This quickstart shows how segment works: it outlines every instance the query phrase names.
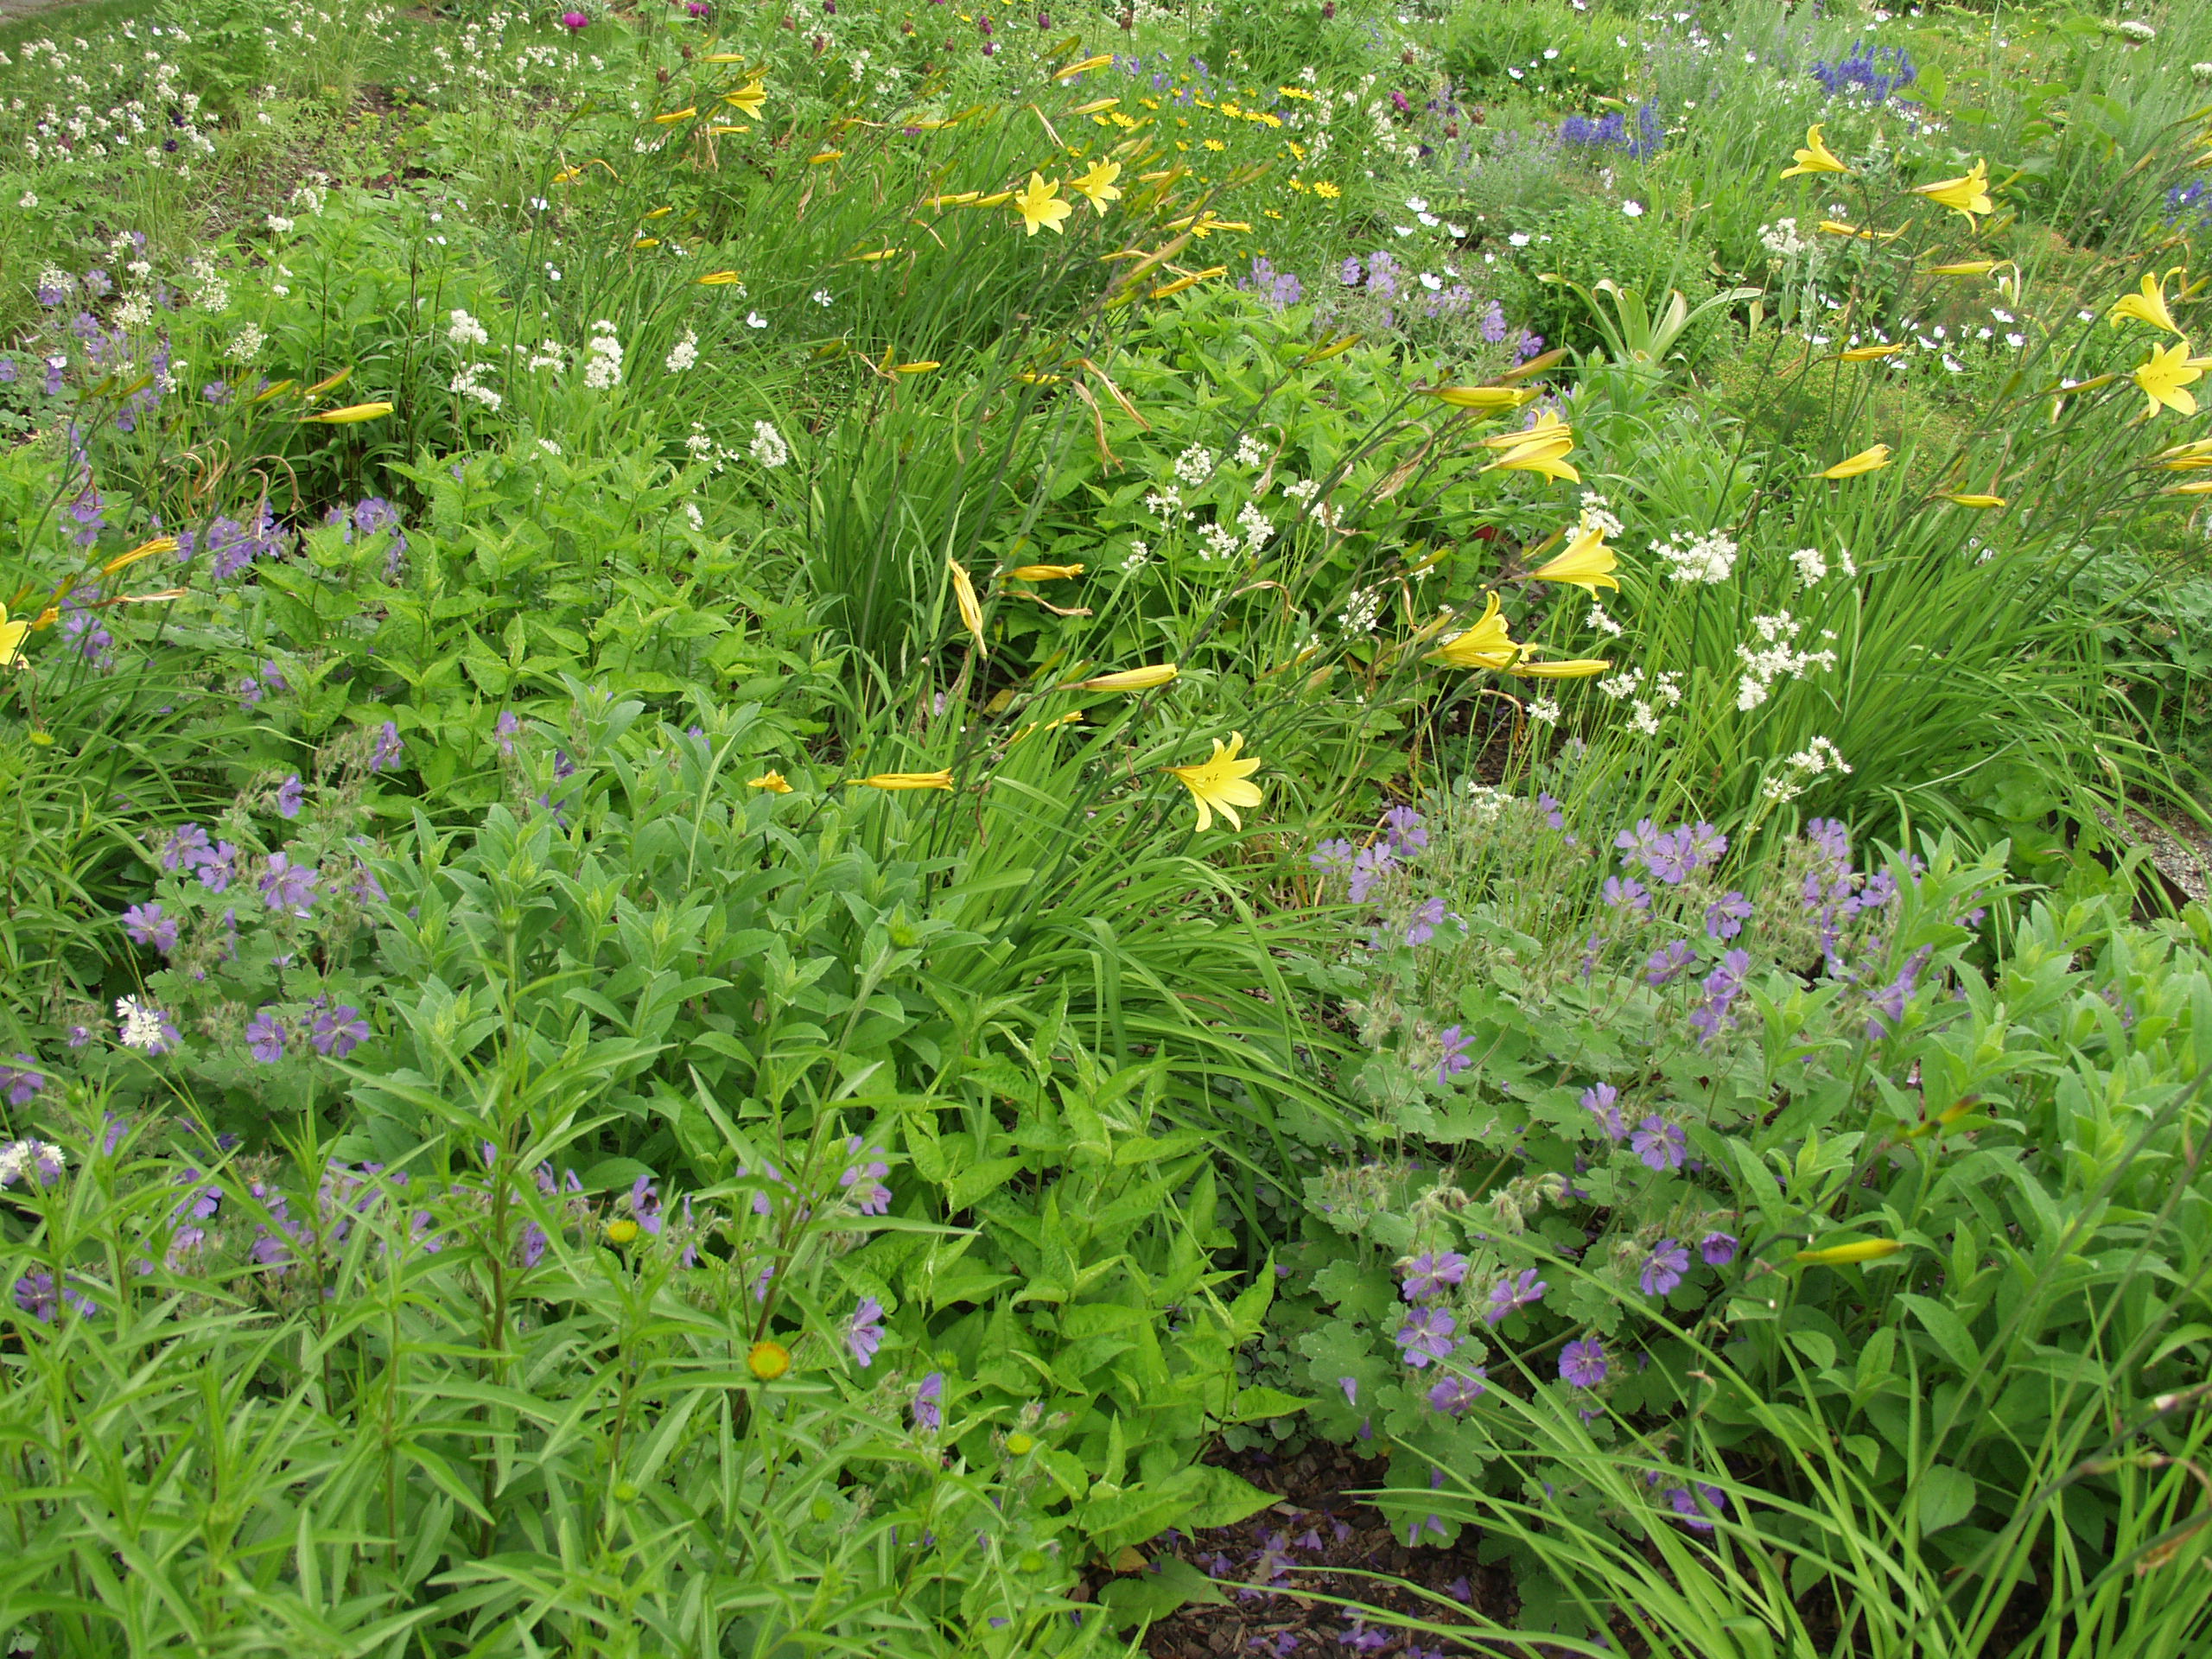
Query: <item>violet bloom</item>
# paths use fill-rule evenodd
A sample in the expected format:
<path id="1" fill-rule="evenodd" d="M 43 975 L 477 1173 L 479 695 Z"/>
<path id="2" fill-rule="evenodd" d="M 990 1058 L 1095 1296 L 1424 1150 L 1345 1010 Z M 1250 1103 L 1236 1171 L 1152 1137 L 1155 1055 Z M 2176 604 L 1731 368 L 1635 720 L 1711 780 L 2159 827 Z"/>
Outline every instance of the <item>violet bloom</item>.
<path id="1" fill-rule="evenodd" d="M 1554 830 L 1564 830 L 1565 823 L 1562 803 L 1546 791 L 1539 794 L 1536 804 L 1540 810 L 1545 814 L 1548 824 Z"/>
<path id="2" fill-rule="evenodd" d="M 317 1014 L 310 1033 L 310 1041 L 319 1053 L 335 1058 L 343 1058 L 368 1038 L 372 1032 L 360 1011 L 350 1005 L 342 1004 Z"/>
<path id="3" fill-rule="evenodd" d="M 210 850 L 207 833 L 196 823 L 187 823 L 172 831 L 165 842 L 160 856 L 161 866 L 165 872 L 175 873 L 189 864 L 195 864 Z"/>
<path id="4" fill-rule="evenodd" d="M 1339 1377 L 1339 1385 L 1347 1401 L 1348 1405 L 1357 1406 L 1357 1402 L 1358 1382 L 1357 1377 L 1350 1376 Z"/>
<path id="5" fill-rule="evenodd" d="M 1357 256 L 1347 256 L 1343 261 L 1338 272 L 1338 281 L 1346 287 L 1357 287 L 1363 281 L 1363 274 L 1361 262 Z"/>
<path id="6" fill-rule="evenodd" d="M 64 1302 L 80 1316 L 91 1317 L 100 1312 L 96 1303 L 73 1286 L 64 1285 L 58 1296 L 52 1272 L 41 1268 L 19 1278 L 15 1284 L 15 1299 L 18 1308 L 42 1324 L 54 1323 Z"/>
<path id="7" fill-rule="evenodd" d="M 288 912 L 297 918 L 310 917 L 317 894 L 318 876 L 315 868 L 293 865 L 286 854 L 280 852 L 270 855 L 267 871 L 258 885 L 270 910 Z"/>
<path id="8" fill-rule="evenodd" d="M 296 817 L 303 804 L 304 789 L 297 772 L 289 776 L 277 790 L 274 798 L 275 809 L 287 821 Z"/>
<path id="9" fill-rule="evenodd" d="M 285 1051 L 285 1027 L 270 1008 L 264 1008 L 257 1013 L 245 1028 L 244 1034 L 252 1058 L 257 1062 L 265 1065 L 274 1064 L 283 1059 Z"/>
<path id="10" fill-rule="evenodd" d="M 1453 1335 L 1457 1326 L 1456 1318 L 1441 1307 L 1426 1306 L 1416 1309 L 1394 1334 L 1393 1340 L 1400 1348 L 1406 1363 L 1417 1370 L 1448 1357 L 1459 1344 Z"/>
<path id="11" fill-rule="evenodd" d="M 579 32 L 588 27 L 590 20 L 588 16 L 579 11 L 571 10 L 563 12 L 559 19 L 560 25 L 573 34 Z"/>
<path id="12" fill-rule="evenodd" d="M 944 1378 L 942 1371 L 933 1371 L 924 1378 L 913 1395 L 910 1409 L 914 1427 L 923 1433 L 937 1433 L 942 1427 L 942 1403 L 944 1388 Z"/>
<path id="13" fill-rule="evenodd" d="M 179 918 L 164 915 L 162 906 L 156 901 L 130 906 L 123 913 L 122 921 L 127 935 L 134 944 L 154 948 L 165 957 L 174 954 L 178 945 Z"/>
<path id="14" fill-rule="evenodd" d="M 1516 346 L 1517 357 L 1524 362 L 1540 354 L 1544 349 L 1546 342 L 1544 337 L 1531 331 L 1523 330 Z"/>
<path id="15" fill-rule="evenodd" d="M 1469 1262 L 1462 1254 L 1447 1250 L 1440 1253 L 1427 1251 L 1402 1264 L 1404 1281 L 1401 1293 L 1408 1301 L 1423 1301 L 1442 1294 L 1446 1287 L 1463 1283 Z"/>
<path id="16" fill-rule="evenodd" d="M 514 753 L 514 739 L 521 726 L 520 719 L 511 710 L 501 711 L 495 724 L 495 738 L 502 755 L 512 756 Z"/>
<path id="17" fill-rule="evenodd" d="M 1727 1266 L 1734 1258 L 1739 1247 L 1738 1238 L 1726 1232 L 1716 1230 L 1707 1234 L 1700 1241 L 1700 1252 L 1704 1262 L 1717 1268 Z"/>
<path id="18" fill-rule="evenodd" d="M 864 1369 L 870 1366 L 880 1346 L 884 1333 L 881 1323 L 883 1310 L 880 1303 L 873 1297 L 862 1297 L 847 1324 L 845 1334 L 846 1344 L 855 1360 Z"/>
<path id="19" fill-rule="evenodd" d="M 1689 1261 L 1688 1249 L 1669 1236 L 1660 1240 L 1643 1264 L 1639 1277 L 1639 1286 L 1645 1295 L 1662 1297 L 1669 1294 L 1681 1284 L 1688 1269 Z"/>
<path id="20" fill-rule="evenodd" d="M 1480 1379 L 1486 1374 L 1483 1368 L 1476 1368 L 1471 1376 L 1448 1376 L 1441 1379 L 1427 1391 L 1427 1399 L 1431 1409 L 1455 1418 L 1462 1415 L 1485 1390 L 1484 1382 Z"/>
<path id="21" fill-rule="evenodd" d="M 368 770 L 372 773 L 379 772 L 397 766 L 404 747 L 395 721 L 387 720 L 376 736 L 374 746 L 368 762 Z"/>
<path id="22" fill-rule="evenodd" d="M 1530 1268 L 1521 1272 L 1517 1278 L 1509 1273 L 1492 1286 L 1484 1316 L 1486 1324 L 1495 1325 L 1516 1310 L 1539 1302 L 1549 1286 L 1539 1277 L 1537 1269 Z"/>
<path id="23" fill-rule="evenodd" d="M 46 1079 L 33 1055 L 17 1051 L 13 1058 L 17 1064 L 12 1066 L 0 1065 L 0 1093 L 3 1093 L 9 1104 L 18 1107 L 28 1105 L 46 1085 Z"/>
<path id="24" fill-rule="evenodd" d="M 1624 906 L 1638 912 L 1649 911 L 1650 900 L 1648 890 L 1633 879 L 1608 876 L 1601 891 L 1604 902 L 1611 907 L 1618 908 Z"/>
<path id="25" fill-rule="evenodd" d="M 1807 840 L 1820 850 L 1833 868 L 1833 874 L 1840 874 L 1849 868 L 1850 843 L 1848 828 L 1839 820 L 1816 817 L 1806 825 L 1804 833 Z"/>
<path id="26" fill-rule="evenodd" d="M 1617 1089 L 1609 1084 L 1599 1083 L 1585 1090 L 1580 1098 L 1580 1104 L 1598 1117 L 1600 1128 L 1611 1141 L 1618 1142 L 1628 1134 L 1627 1125 L 1617 1104 L 1618 1096 Z"/>
<path id="27" fill-rule="evenodd" d="M 1694 1489 L 1676 1486 L 1664 1494 L 1666 1503 L 1694 1530 L 1708 1534 L 1715 1529 L 1715 1522 L 1707 1516 L 1700 1500 L 1713 1512 L 1724 1511 L 1726 1506 L 1726 1497 L 1721 1488 L 1705 1483 L 1694 1483 Z"/>
<path id="28" fill-rule="evenodd" d="M 1874 1013 L 1866 1023 L 1866 1033 L 1870 1040 L 1885 1037 L 1889 1030 L 1902 1020 L 1906 1007 L 1916 988 L 1918 976 L 1932 952 L 1930 947 L 1923 947 L 1913 953 L 1901 968 L 1896 978 L 1872 995 Z"/>
<path id="29" fill-rule="evenodd" d="M 1353 903 L 1364 903 L 1374 884 L 1394 868 L 1393 854 L 1388 846 L 1376 846 L 1361 849 L 1355 856 L 1349 884 L 1349 896 Z"/>
<path id="30" fill-rule="evenodd" d="M 1717 940 L 1732 939 L 1739 935 L 1745 924 L 1753 915 L 1753 906 L 1741 892 L 1731 891 L 1708 906 L 1706 914 L 1706 929 L 1709 937 Z"/>
<path id="31" fill-rule="evenodd" d="M 1416 947 L 1431 940 L 1445 918 L 1445 901 L 1440 896 L 1432 896 L 1415 908 L 1404 936 L 1406 945 Z"/>
<path id="32" fill-rule="evenodd" d="M 1665 1121 L 1656 1115 L 1642 1117 L 1630 1141 L 1631 1149 L 1646 1167 L 1657 1171 L 1680 1168 L 1685 1160 L 1687 1150 L 1686 1131 L 1680 1126 Z"/>
<path id="33" fill-rule="evenodd" d="M 1678 940 L 1651 954 L 1648 960 L 1645 976 L 1647 984 L 1654 988 L 1662 987 L 1670 982 L 1694 960 L 1694 953 L 1686 942 Z"/>
<path id="34" fill-rule="evenodd" d="M 1568 1343 L 1562 1351 L 1559 1368 L 1560 1378 L 1578 1389 L 1593 1389 L 1603 1383 L 1608 1373 L 1607 1359 L 1602 1342 L 1595 1337 Z"/>
<path id="35" fill-rule="evenodd" d="M 194 874 L 207 891 L 219 894 L 226 891 L 234 875 L 238 850 L 235 844 L 222 840 L 211 849 L 199 855 L 194 861 Z"/>
<path id="36" fill-rule="evenodd" d="M 523 1228 L 520 1241 L 520 1263 L 524 1269 L 534 1268 L 542 1261 L 549 1244 L 548 1236 L 535 1221 L 526 1221 Z"/>
<path id="37" fill-rule="evenodd" d="M 869 1147 L 862 1153 L 861 1136 L 849 1138 L 848 1153 L 859 1160 L 841 1173 L 838 1185 L 845 1189 L 861 1215 L 887 1215 L 892 1194 L 881 1178 L 889 1173 L 889 1165 L 882 1160 L 883 1148 Z"/>
<path id="38" fill-rule="evenodd" d="M 1384 815 L 1383 824 L 1391 850 L 1400 857 L 1408 857 L 1427 848 L 1429 841 L 1423 817 L 1411 806 L 1401 804 L 1391 807 Z"/>
<path id="39" fill-rule="evenodd" d="M 1444 1029 L 1440 1034 L 1442 1049 L 1437 1073 L 1439 1087 L 1448 1086 L 1451 1077 L 1471 1067 L 1473 1063 L 1470 1052 L 1473 1039 L 1464 1033 L 1461 1027 L 1456 1024 Z"/>

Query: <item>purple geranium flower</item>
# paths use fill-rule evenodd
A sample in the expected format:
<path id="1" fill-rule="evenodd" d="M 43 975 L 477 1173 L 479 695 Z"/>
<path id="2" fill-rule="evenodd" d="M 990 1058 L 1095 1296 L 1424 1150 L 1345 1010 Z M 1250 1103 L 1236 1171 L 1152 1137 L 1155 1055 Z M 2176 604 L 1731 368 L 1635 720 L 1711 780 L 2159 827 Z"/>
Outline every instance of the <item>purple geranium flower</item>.
<path id="1" fill-rule="evenodd" d="M 1432 896 L 1415 908 L 1405 934 L 1405 943 L 1409 946 L 1419 946 L 1434 937 L 1437 928 L 1445 919 L 1446 912 L 1445 900 L 1440 896 Z"/>
<path id="2" fill-rule="evenodd" d="M 885 1335 L 880 1322 L 884 1309 L 874 1297 L 861 1297 L 846 1325 L 845 1343 L 855 1359 L 863 1368 L 870 1367 Z"/>
<path id="3" fill-rule="evenodd" d="M 1743 893 L 1732 890 L 1708 906 L 1706 914 L 1706 927 L 1708 936 L 1717 940 L 1731 939 L 1740 934 L 1743 925 L 1753 915 L 1753 907 Z"/>
<path id="4" fill-rule="evenodd" d="M 210 850 L 198 855 L 194 863 L 194 873 L 207 891 L 218 893 L 226 891 L 233 877 L 239 850 L 234 843 L 221 840 Z"/>
<path id="5" fill-rule="evenodd" d="M 32 1054 L 18 1052 L 13 1057 L 17 1064 L 14 1066 L 0 1065 L 0 1093 L 4 1093 L 9 1104 L 19 1107 L 26 1105 L 45 1087 L 47 1081 Z"/>
<path id="6" fill-rule="evenodd" d="M 1601 1128 L 1610 1140 L 1618 1142 L 1628 1134 L 1627 1125 L 1617 1104 L 1618 1090 L 1609 1084 L 1599 1083 L 1585 1090 L 1580 1097 L 1580 1104 L 1597 1116 Z"/>
<path id="7" fill-rule="evenodd" d="M 196 823 L 187 823 L 174 830 L 167 839 L 161 855 L 161 866 L 165 872 L 175 873 L 189 864 L 197 864 L 208 851 L 209 841 L 207 832 Z"/>
<path id="8" fill-rule="evenodd" d="M 1383 823 L 1391 851 L 1400 857 L 1408 857 L 1427 847 L 1428 837 L 1422 815 L 1409 805 L 1393 805 L 1384 815 Z"/>
<path id="9" fill-rule="evenodd" d="M 1428 1306 L 1416 1309 L 1392 1338 L 1401 1350 L 1407 1363 L 1417 1370 L 1448 1357 L 1459 1344 L 1453 1335 L 1457 1326 L 1456 1318 L 1440 1307 Z"/>
<path id="10" fill-rule="evenodd" d="M 1707 1233 L 1700 1241 L 1700 1250 L 1702 1258 L 1707 1264 L 1717 1268 L 1726 1266 L 1732 1261 L 1738 1250 L 1738 1242 L 1736 1237 L 1726 1232 L 1717 1230 Z"/>
<path id="11" fill-rule="evenodd" d="M 293 773 L 280 785 L 274 798 L 274 804 L 279 815 L 288 820 L 296 817 L 303 804 L 303 786 L 297 773 Z"/>
<path id="12" fill-rule="evenodd" d="M 274 1064 L 284 1058 L 286 1036 L 284 1026 L 268 1007 L 258 1011 L 246 1027 L 244 1034 L 252 1058 L 261 1064 Z"/>
<path id="13" fill-rule="evenodd" d="M 317 1014 L 310 1033 L 310 1042 L 321 1054 L 341 1059 L 371 1035 L 370 1027 L 358 1008 L 342 1004 Z"/>
<path id="14" fill-rule="evenodd" d="M 1608 1370 L 1606 1357 L 1602 1342 L 1594 1337 L 1568 1343 L 1562 1351 L 1559 1368 L 1560 1377 L 1577 1389 L 1593 1389 L 1605 1382 Z"/>
<path id="15" fill-rule="evenodd" d="M 1485 1323 L 1494 1325 L 1521 1307 L 1539 1302 L 1549 1286 L 1540 1278 L 1536 1268 L 1522 1270 L 1517 1278 L 1510 1273 L 1492 1285 L 1484 1316 Z"/>
<path id="16" fill-rule="evenodd" d="M 1694 961 L 1694 952 L 1685 941 L 1677 940 L 1652 954 L 1648 960 L 1645 976 L 1648 984 L 1655 988 L 1662 987 L 1672 982 Z"/>
<path id="17" fill-rule="evenodd" d="M 1610 876 L 1605 879 L 1602 891 L 1603 900 L 1608 906 L 1618 908 L 1624 906 L 1638 912 L 1648 911 L 1650 902 L 1649 892 L 1642 884 L 1632 878 Z"/>
<path id="18" fill-rule="evenodd" d="M 1427 1391 L 1427 1399 L 1431 1408 L 1441 1414 L 1455 1417 L 1462 1415 L 1485 1390 L 1485 1383 L 1480 1379 L 1486 1374 L 1482 1368 L 1476 1368 L 1470 1376 L 1448 1376 L 1442 1378 Z"/>
<path id="19" fill-rule="evenodd" d="M 910 1408 L 914 1427 L 922 1432 L 935 1433 L 942 1427 L 942 1405 L 944 1386 L 944 1373 L 934 1370 L 924 1378 L 912 1398 Z"/>
<path id="20" fill-rule="evenodd" d="M 270 911 L 286 911 L 301 918 L 310 916 L 315 900 L 318 876 L 314 868 L 293 865 L 286 854 L 280 852 L 270 855 L 267 870 L 258 885 Z"/>
<path id="21" fill-rule="evenodd" d="M 1463 1032 L 1463 1028 L 1456 1024 L 1446 1027 L 1440 1033 L 1442 1052 L 1438 1068 L 1437 1079 L 1440 1086 L 1447 1086 L 1451 1077 L 1472 1066 L 1470 1049 L 1473 1039 Z"/>
<path id="22" fill-rule="evenodd" d="M 1666 1296 L 1679 1286 L 1688 1271 L 1689 1262 L 1688 1249 L 1669 1236 L 1660 1240 L 1645 1262 L 1639 1276 L 1639 1285 L 1644 1294 L 1650 1296 Z"/>
<path id="23" fill-rule="evenodd" d="M 1469 1262 L 1462 1254 L 1448 1250 L 1442 1252 L 1424 1252 L 1403 1264 L 1402 1296 L 1408 1301 L 1427 1300 L 1443 1293 L 1446 1287 L 1463 1283 Z"/>
<path id="24" fill-rule="evenodd" d="M 378 733 L 368 763 L 368 770 L 372 773 L 379 772 L 397 765 L 404 747 L 395 721 L 387 720 Z"/>
<path id="25" fill-rule="evenodd" d="M 177 948 L 179 924 L 177 918 L 164 916 L 162 906 L 156 901 L 130 906 L 124 912 L 122 919 L 127 936 L 137 944 L 154 947 L 164 957 L 173 954 Z"/>
<path id="26" fill-rule="evenodd" d="M 863 1154 L 861 1136 L 849 1138 L 848 1153 L 858 1160 L 841 1173 L 839 1180 L 861 1215 L 887 1214 L 892 1195 L 881 1178 L 889 1173 L 889 1165 L 882 1160 L 883 1148 L 869 1147 Z"/>
<path id="27" fill-rule="evenodd" d="M 1684 1128 L 1655 1116 L 1642 1117 L 1630 1143 L 1634 1153 L 1646 1166 L 1656 1171 L 1680 1168 L 1686 1159 L 1687 1139 Z"/>

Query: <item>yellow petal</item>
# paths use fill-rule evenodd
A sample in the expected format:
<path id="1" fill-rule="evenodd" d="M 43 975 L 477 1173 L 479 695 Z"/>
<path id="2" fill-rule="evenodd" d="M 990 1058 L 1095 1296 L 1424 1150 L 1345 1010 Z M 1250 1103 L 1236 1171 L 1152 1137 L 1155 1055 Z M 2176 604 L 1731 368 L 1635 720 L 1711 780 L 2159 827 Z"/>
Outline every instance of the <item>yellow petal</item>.
<path id="1" fill-rule="evenodd" d="M 1556 679 L 1586 677 L 1605 672 L 1612 666 L 1611 659 L 1562 659 L 1554 661 L 1524 661 L 1511 666 L 1510 671 L 1520 677 L 1543 679 Z"/>
<path id="2" fill-rule="evenodd" d="M 1852 347 L 1839 354 L 1839 360 L 1848 362 L 1871 361 L 1888 358 L 1904 351 L 1907 348 L 1902 344 Z"/>
<path id="3" fill-rule="evenodd" d="M 953 786 L 952 775 L 949 770 L 923 773 L 887 772 L 852 780 L 856 785 L 884 791 L 950 790 Z"/>
<path id="4" fill-rule="evenodd" d="M 1179 668 L 1175 664 L 1165 664 L 1114 672 L 1068 684 L 1058 689 L 1122 692 L 1145 690 L 1172 683 L 1179 676 Z"/>
<path id="5" fill-rule="evenodd" d="M 1886 1239 L 1872 1239 L 1820 1249 L 1796 1252 L 1796 1261 L 1802 1265 L 1837 1265 L 1878 1261 L 1899 1253 L 1908 1247 L 1897 1241 Z"/>
<path id="6" fill-rule="evenodd" d="M 1081 563 L 1064 565 L 1034 564 L 1017 567 L 1007 573 L 1010 577 L 1032 582 L 1044 582 L 1071 579 L 1081 575 L 1086 567 Z"/>
<path id="7" fill-rule="evenodd" d="M 1490 411 L 1505 410 L 1522 406 L 1541 395 L 1540 391 L 1535 388 L 1495 386 L 1450 386 L 1429 389 L 1424 393 L 1454 407 Z"/>
<path id="8" fill-rule="evenodd" d="M 1993 494 L 1939 493 L 1942 499 L 1966 507 L 1979 510 L 1989 510 L 2000 509 L 2007 504 L 2005 499 Z"/>
<path id="9" fill-rule="evenodd" d="M 1821 472 L 1817 476 L 1823 479 L 1838 480 L 1846 480 L 1877 471 L 1890 464 L 1892 451 L 1888 444 L 1876 444 Z"/>
<path id="10" fill-rule="evenodd" d="M 1815 124 L 1808 129 L 1805 145 L 1794 151 L 1795 164 L 1779 175 L 1782 179 L 1807 175 L 1825 174 L 1850 175 L 1852 170 L 1828 150 L 1822 139 L 1821 124 Z"/>
<path id="11" fill-rule="evenodd" d="M 303 417 L 303 421 L 310 423 L 337 424 L 356 423 L 381 417 L 392 412 L 394 405 L 388 402 L 377 402 L 354 405 Z"/>
<path id="12" fill-rule="evenodd" d="M 1551 582 L 1580 586 L 1594 595 L 1599 587 L 1618 590 L 1619 584 L 1611 573 L 1618 563 L 1613 550 L 1605 544 L 1601 532 L 1594 529 L 1583 529 L 1562 552 L 1541 568 L 1529 573 L 1529 580 Z"/>
<path id="13" fill-rule="evenodd" d="M 984 639 L 981 609 L 972 582 L 963 566 L 949 558 L 946 565 L 954 587 L 957 610 L 963 623 L 974 639 L 979 655 L 988 656 L 988 652 Z"/>
<path id="14" fill-rule="evenodd" d="M 791 786 L 779 771 L 771 770 L 747 782 L 747 787 L 763 790 L 779 794 L 791 792 Z"/>

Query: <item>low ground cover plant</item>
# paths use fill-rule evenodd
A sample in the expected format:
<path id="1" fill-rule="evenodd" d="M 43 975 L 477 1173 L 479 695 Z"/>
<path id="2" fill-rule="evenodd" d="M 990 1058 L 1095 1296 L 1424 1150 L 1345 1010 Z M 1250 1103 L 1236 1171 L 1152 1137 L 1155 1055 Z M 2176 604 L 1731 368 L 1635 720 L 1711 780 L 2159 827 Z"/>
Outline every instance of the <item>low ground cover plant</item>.
<path id="1" fill-rule="evenodd" d="M 1970 14 L 1317 3 L 979 11 L 891 3 L 390 7 L 112 5 L 0 36 L 0 1456 L 8 1461 L 0 1625 L 17 1651 L 1175 1653 L 1177 1607 L 1235 1598 L 1255 1653 L 2193 1654 L 2207 1638 L 2207 912 L 2150 875 L 2129 823 L 2202 824 L 2203 282 L 2212 25 L 2183 9 Z M 1360 1492 L 1412 1548 L 1469 1545 L 1511 1591 L 1388 1616 L 1300 1594 L 1332 1547 L 1318 1526 L 1245 1563 L 1193 1541 L 1263 1511 L 1262 1460 L 1331 1441 L 1373 1458 Z"/>

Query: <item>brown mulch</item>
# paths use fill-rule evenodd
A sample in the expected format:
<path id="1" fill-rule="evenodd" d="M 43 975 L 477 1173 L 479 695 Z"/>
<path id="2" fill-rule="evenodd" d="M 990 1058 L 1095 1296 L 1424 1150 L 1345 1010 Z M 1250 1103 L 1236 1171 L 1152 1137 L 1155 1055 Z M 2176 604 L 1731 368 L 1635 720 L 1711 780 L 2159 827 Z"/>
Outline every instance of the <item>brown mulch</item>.
<path id="1" fill-rule="evenodd" d="M 1229 1592 L 1224 1604 L 1190 1605 L 1150 1626 L 1143 1649 L 1153 1659 L 1316 1659 L 1319 1656 L 1375 1655 L 1389 1659 L 1531 1652 L 1526 1646 L 1411 1632 L 1319 1596 L 1444 1624 L 1459 1622 L 1452 1609 L 1461 1607 L 1510 1628 L 1519 1610 L 1510 1573 L 1503 1565 L 1481 1563 L 1471 1529 L 1452 1548 L 1409 1547 L 1357 1493 L 1383 1485 L 1388 1464 L 1357 1457 L 1349 1449 L 1316 1442 L 1287 1456 L 1257 1451 L 1219 1455 L 1216 1460 L 1281 1500 L 1237 1525 L 1156 1540 L 1145 1554 L 1173 1554 Z M 1433 1592 L 1440 1603 L 1376 1575 L 1389 1575 Z"/>

